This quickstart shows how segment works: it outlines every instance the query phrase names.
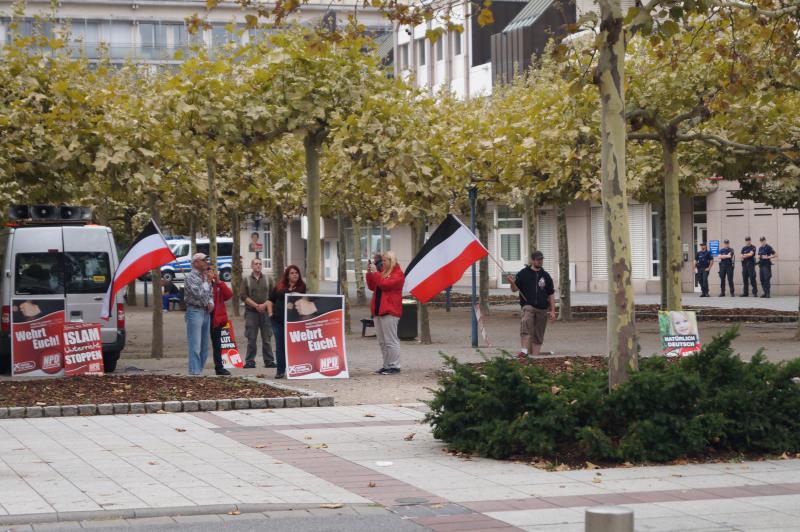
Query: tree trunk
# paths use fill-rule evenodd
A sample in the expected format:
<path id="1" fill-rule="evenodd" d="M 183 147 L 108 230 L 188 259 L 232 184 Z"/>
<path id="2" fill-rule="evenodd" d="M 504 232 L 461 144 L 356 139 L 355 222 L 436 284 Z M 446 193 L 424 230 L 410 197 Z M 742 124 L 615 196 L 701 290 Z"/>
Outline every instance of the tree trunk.
<path id="1" fill-rule="evenodd" d="M 308 223 L 306 261 L 306 282 L 308 293 L 318 293 L 319 289 L 320 247 L 320 216 L 321 212 L 320 195 L 320 165 L 321 139 L 319 134 L 308 133 L 304 139 L 307 186 L 307 211 Z"/>
<path id="2" fill-rule="evenodd" d="M 190 249 L 189 256 L 193 255 L 196 251 L 197 247 L 197 216 L 193 211 L 190 215 L 189 225 L 190 243 Z"/>
<path id="3" fill-rule="evenodd" d="M 160 268 L 156 268 L 151 271 L 153 300 L 152 319 L 151 352 L 151 357 L 159 359 L 163 357 L 163 323 L 162 300 L 162 289 L 160 275 Z M 159 198 L 157 192 L 150 192 L 149 197 L 151 216 L 154 221 L 158 224 L 160 219 L 159 208 Z"/>
<path id="4" fill-rule="evenodd" d="M 798 310 L 798 326 L 794 339 L 800 341 L 800 305 L 799 303 Z M 798 210 L 798 223 L 800 223 L 800 198 L 798 198 L 798 202 L 797 206 Z"/>
<path id="5" fill-rule="evenodd" d="M 479 301 L 481 314 L 487 317 L 490 313 L 489 298 L 489 261 L 488 256 L 481 259 L 479 263 Z M 488 250 L 488 235 L 489 225 L 487 200 L 478 199 L 476 205 L 476 230 L 480 241 Z"/>
<path id="6" fill-rule="evenodd" d="M 556 207 L 557 229 L 557 234 L 559 262 L 559 320 L 567 321 L 572 319 L 571 302 L 571 281 L 569 273 L 569 250 L 567 224 L 566 209 L 565 204 L 558 204 Z"/>
<path id="7" fill-rule="evenodd" d="M 217 202 L 215 178 L 216 163 L 212 157 L 207 157 L 207 164 L 208 190 L 207 202 L 208 216 L 209 257 L 211 266 L 216 269 L 217 265 L 217 245 L 216 241 L 217 231 Z"/>
<path id="8" fill-rule="evenodd" d="M 681 272 L 682 268 L 682 259 L 680 233 L 680 208 L 679 185 L 680 174 L 677 157 L 676 143 L 674 139 L 666 138 L 661 140 L 664 169 L 664 181 L 666 249 L 666 256 L 667 268 L 664 273 L 667 278 L 667 310 L 680 311 L 682 307 Z"/>
<path id="9" fill-rule="evenodd" d="M 429 317 L 427 304 L 418 304 L 418 314 L 419 334 L 420 342 L 425 345 L 431 344 L 432 342 Z M 415 256 L 423 246 L 425 241 L 425 222 L 424 218 L 419 218 L 415 220 L 413 227 L 414 251 Z"/>
<path id="10" fill-rule="evenodd" d="M 234 207 L 231 211 L 231 231 L 233 239 L 232 254 L 232 267 L 231 271 L 232 275 L 231 283 L 234 296 L 231 300 L 231 303 L 234 316 L 240 316 L 240 300 L 238 296 L 243 271 L 241 255 L 241 224 L 238 209 Z"/>
<path id="11" fill-rule="evenodd" d="M 668 267 L 667 256 L 667 246 L 666 241 L 667 237 L 666 224 L 666 213 L 662 194 L 662 201 L 659 207 L 659 251 L 659 274 L 661 294 L 660 303 L 661 310 L 667 310 L 667 277 L 666 272 Z"/>
<path id="12" fill-rule="evenodd" d="M 524 206 L 524 212 L 527 223 L 528 252 L 525 262 L 529 260 L 532 253 L 538 249 L 538 208 L 536 203 L 531 196 L 526 196 Z"/>
<path id="13" fill-rule="evenodd" d="M 271 219 L 272 255 L 272 264 L 273 278 L 277 281 L 281 278 L 287 265 L 286 252 L 286 241 L 287 235 L 286 224 L 281 207 L 276 207 L 272 214 Z"/>
<path id="14" fill-rule="evenodd" d="M 598 86 L 601 103 L 601 186 L 607 250 L 608 282 L 607 323 L 607 348 L 609 359 L 609 386 L 613 388 L 626 381 L 630 371 L 637 368 L 637 342 L 634 318 L 634 304 L 631 274 L 631 256 L 627 206 L 626 149 L 626 125 L 624 113 L 624 77 L 625 39 L 623 27 L 623 14 L 620 0 L 599 0 L 601 24 L 600 28 L 601 34 L 597 40 L 600 44 L 599 58 L 595 73 L 595 80 Z"/>
<path id="15" fill-rule="evenodd" d="M 130 210 L 125 211 L 124 223 L 128 239 L 128 248 L 129 250 L 135 238 L 133 226 L 132 214 Z M 138 306 L 136 286 L 137 279 L 133 279 L 127 286 L 127 294 L 126 305 L 133 307 Z"/>
<path id="16" fill-rule="evenodd" d="M 344 217 L 340 212 L 337 216 L 337 235 L 338 241 L 337 248 L 338 272 L 340 291 L 344 298 L 345 331 L 347 335 L 351 333 L 351 319 L 349 289 L 347 277 L 346 256 L 345 244 L 346 234 L 344 224 Z"/>
<path id="17" fill-rule="evenodd" d="M 362 257 L 361 241 L 360 237 L 361 233 L 361 228 L 360 221 L 355 217 L 352 222 L 353 242 L 354 264 L 354 272 L 356 287 L 356 304 L 361 306 L 368 303 L 366 295 L 365 278 L 364 280 Z"/>

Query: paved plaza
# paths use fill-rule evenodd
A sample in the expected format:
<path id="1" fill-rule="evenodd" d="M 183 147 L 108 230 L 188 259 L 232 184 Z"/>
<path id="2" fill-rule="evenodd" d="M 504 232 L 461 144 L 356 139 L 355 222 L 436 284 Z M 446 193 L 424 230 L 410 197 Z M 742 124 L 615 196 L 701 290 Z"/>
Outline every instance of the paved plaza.
<path id="1" fill-rule="evenodd" d="M 0 524 L 13 531 L 89 527 L 112 530 L 144 525 L 152 529 L 231 530 L 259 529 L 334 530 L 343 528 L 397 530 L 516 530 L 583 531 L 584 509 L 609 503 L 634 509 L 637 531 L 718 530 L 800 530 L 800 463 L 799 459 L 547 472 L 527 464 L 450 455 L 422 423 L 423 404 L 397 404 L 216 412 L 1 420 L 0 425 Z M 290 517 L 305 517 L 307 528 L 285 521 Z"/>

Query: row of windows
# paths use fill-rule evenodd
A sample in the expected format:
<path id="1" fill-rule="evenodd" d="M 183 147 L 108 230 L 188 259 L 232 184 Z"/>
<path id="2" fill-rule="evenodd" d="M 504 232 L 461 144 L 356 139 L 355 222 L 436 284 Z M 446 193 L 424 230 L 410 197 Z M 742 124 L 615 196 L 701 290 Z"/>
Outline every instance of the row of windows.
<path id="1" fill-rule="evenodd" d="M 433 46 L 437 63 L 444 60 L 444 49 L 445 39 L 450 39 L 450 47 L 453 56 L 460 56 L 462 53 L 462 34 L 459 32 L 450 32 L 444 34 L 437 40 Z M 414 47 L 416 54 L 417 66 L 425 66 L 427 62 L 427 48 L 426 44 L 431 41 L 424 38 L 420 38 L 414 40 Z M 399 66 L 402 71 L 412 66 L 409 61 L 410 53 L 410 43 L 406 43 L 398 46 L 399 58 Z"/>

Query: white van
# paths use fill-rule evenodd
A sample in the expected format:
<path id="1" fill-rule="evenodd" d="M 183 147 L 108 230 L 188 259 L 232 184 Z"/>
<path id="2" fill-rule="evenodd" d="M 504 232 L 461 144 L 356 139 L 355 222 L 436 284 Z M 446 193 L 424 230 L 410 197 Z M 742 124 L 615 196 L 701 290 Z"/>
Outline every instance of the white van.
<path id="1" fill-rule="evenodd" d="M 175 280 L 191 270 L 191 256 L 190 249 L 191 241 L 187 239 L 168 239 L 167 243 L 177 260 L 161 267 L 161 275 L 163 280 Z M 232 261 L 233 239 L 229 237 L 217 237 L 217 269 L 223 281 L 229 282 L 232 277 Z M 208 238 L 197 238 L 195 251 L 210 255 L 210 242 Z"/>
<path id="2" fill-rule="evenodd" d="M 74 221 L 61 221 L 56 214 L 45 219 L 13 221 L 20 226 L 0 229 L 0 264 L 2 268 L 0 279 L 0 294 L 2 306 L 2 325 L 0 335 L 0 372 L 9 373 L 11 361 L 11 310 L 12 300 L 31 296 L 38 300 L 64 300 L 65 321 L 100 323 L 105 371 L 113 372 L 125 343 L 125 319 L 122 293 L 118 294 L 111 317 L 107 322 L 100 319 L 103 298 L 118 264 L 118 256 L 111 228 Z"/>

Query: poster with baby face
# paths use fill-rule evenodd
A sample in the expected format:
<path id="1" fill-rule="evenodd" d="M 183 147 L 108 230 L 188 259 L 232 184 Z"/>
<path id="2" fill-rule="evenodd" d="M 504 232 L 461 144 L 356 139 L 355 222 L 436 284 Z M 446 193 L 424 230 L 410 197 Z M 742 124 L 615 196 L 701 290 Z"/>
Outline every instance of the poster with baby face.
<path id="1" fill-rule="evenodd" d="M 285 351 L 287 362 L 287 378 L 294 379 L 348 378 L 349 374 L 347 364 L 344 327 L 344 297 L 339 295 L 303 294 L 285 294 Z"/>
<path id="2" fill-rule="evenodd" d="M 12 303 L 11 322 L 12 348 L 12 376 L 59 376 L 63 374 L 64 363 L 63 359 L 64 299 L 13 299 Z"/>
<path id="3" fill-rule="evenodd" d="M 687 356 L 698 352 L 701 347 L 695 311 L 659 311 L 659 326 L 662 343 L 662 354 L 672 357 L 677 356 Z"/>

